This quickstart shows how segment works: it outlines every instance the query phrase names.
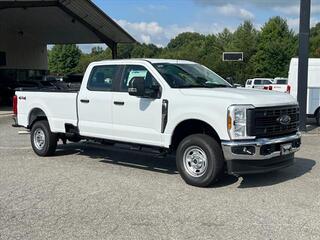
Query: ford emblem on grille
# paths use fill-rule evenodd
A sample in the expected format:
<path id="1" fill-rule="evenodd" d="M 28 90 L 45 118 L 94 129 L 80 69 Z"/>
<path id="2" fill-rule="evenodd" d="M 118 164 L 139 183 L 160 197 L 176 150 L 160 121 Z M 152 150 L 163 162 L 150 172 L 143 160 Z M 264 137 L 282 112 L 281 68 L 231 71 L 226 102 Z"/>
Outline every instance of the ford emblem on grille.
<path id="1" fill-rule="evenodd" d="M 280 116 L 278 119 L 277 117 L 277 122 L 278 122 L 282 125 L 288 125 L 291 121 L 291 117 L 288 115 L 284 115 Z"/>

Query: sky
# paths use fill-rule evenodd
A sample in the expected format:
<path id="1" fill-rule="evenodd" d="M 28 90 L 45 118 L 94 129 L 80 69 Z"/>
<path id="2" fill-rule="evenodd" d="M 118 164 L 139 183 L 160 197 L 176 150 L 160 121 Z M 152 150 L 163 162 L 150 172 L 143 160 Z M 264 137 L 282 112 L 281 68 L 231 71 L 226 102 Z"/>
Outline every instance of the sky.
<path id="1" fill-rule="evenodd" d="M 93 0 L 93 2 L 112 18 L 138 41 L 142 43 L 152 43 L 158 46 L 165 47 L 169 41 L 180 33 L 185 32 L 198 32 L 204 34 L 213 34 L 221 32 L 225 27 L 233 31 L 245 20 L 251 20 L 256 28 L 260 29 L 267 20 L 273 16 L 281 16 L 287 19 L 289 26 L 297 33 L 299 29 L 299 18 L 300 0 L 160 0 Z M 311 0 L 312 4 L 311 11 L 311 27 L 320 21 L 320 0 Z M 90 52 L 93 45 L 81 45 L 81 49 L 86 52 Z"/>

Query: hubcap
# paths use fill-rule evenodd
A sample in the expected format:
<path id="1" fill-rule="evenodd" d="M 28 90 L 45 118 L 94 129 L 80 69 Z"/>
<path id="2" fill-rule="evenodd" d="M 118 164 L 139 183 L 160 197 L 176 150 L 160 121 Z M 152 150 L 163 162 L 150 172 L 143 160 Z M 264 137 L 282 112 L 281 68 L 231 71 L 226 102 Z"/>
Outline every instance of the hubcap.
<path id="1" fill-rule="evenodd" d="M 42 150 L 44 148 L 45 144 L 45 134 L 43 130 L 39 128 L 35 130 L 33 139 L 35 147 L 39 150 Z"/>
<path id="2" fill-rule="evenodd" d="M 192 146 L 188 148 L 187 148 L 184 153 L 183 160 L 184 166 L 189 175 L 193 177 L 201 177 L 205 172 L 207 168 L 208 162 L 206 154 L 200 147 L 196 146 Z"/>

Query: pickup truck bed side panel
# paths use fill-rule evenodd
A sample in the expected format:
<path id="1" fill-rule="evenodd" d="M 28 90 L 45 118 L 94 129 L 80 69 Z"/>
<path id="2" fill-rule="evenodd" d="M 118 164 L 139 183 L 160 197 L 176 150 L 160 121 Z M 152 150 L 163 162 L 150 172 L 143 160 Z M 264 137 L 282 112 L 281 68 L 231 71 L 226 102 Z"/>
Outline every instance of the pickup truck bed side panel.
<path id="1" fill-rule="evenodd" d="M 77 93 L 71 92 L 37 92 L 17 91 L 16 94 L 18 98 L 18 121 L 19 125 L 26 127 L 30 124 L 29 119 L 31 113 L 33 109 L 38 108 L 42 110 L 46 115 L 48 119 L 50 127 L 52 132 L 65 132 L 65 123 L 69 123 L 77 126 L 77 105 L 76 101 L 77 97 Z"/>

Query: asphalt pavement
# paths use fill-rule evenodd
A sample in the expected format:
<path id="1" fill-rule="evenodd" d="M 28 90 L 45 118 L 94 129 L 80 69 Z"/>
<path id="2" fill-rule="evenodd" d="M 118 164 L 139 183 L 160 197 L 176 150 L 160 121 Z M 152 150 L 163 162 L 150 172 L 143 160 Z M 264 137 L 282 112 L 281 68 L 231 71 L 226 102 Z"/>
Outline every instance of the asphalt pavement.
<path id="1" fill-rule="evenodd" d="M 19 129 L 11 127 L 11 118 L 0 116 L 0 239 L 21 239 L 25 240 L 64 239 L 222 239 L 320 239 L 320 132 L 317 128 L 303 136 L 302 150 L 296 154 L 296 162 L 294 166 L 272 173 L 239 177 L 226 176 L 217 184 L 209 188 L 197 188 L 185 184 L 177 172 L 174 159 L 170 157 L 165 158 L 111 147 L 103 147 L 88 143 L 69 144 L 64 146 L 59 146 L 56 156 L 44 158 L 37 157 L 31 149 L 29 135 L 18 135 Z"/>

